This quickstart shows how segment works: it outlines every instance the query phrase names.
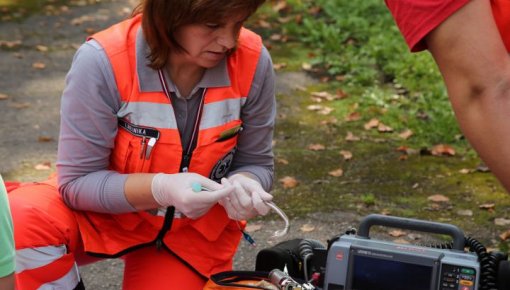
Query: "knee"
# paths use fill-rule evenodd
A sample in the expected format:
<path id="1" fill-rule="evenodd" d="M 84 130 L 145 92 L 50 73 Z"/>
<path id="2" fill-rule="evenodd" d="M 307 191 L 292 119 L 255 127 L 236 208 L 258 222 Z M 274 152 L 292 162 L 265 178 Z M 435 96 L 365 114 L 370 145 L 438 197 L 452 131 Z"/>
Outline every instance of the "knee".
<path id="1" fill-rule="evenodd" d="M 78 233 L 77 225 L 72 212 L 63 202 L 55 188 L 45 185 L 31 185 L 21 187 L 13 191 L 8 194 L 13 223 L 15 244 L 17 249 L 45 245 L 60 245 L 64 244 L 68 245 Z"/>

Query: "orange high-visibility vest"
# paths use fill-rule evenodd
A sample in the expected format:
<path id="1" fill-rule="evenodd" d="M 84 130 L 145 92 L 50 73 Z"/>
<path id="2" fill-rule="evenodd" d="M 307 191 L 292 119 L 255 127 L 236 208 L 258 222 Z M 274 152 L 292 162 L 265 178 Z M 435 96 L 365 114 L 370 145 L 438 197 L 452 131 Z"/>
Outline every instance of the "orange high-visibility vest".
<path id="1" fill-rule="evenodd" d="M 492 10 L 494 17 L 500 33 L 507 50 L 510 52 L 510 1 L 506 0 L 491 0 Z"/>
<path id="2" fill-rule="evenodd" d="M 183 151 L 177 126 L 170 99 L 162 92 L 140 92 L 136 67 L 135 47 L 136 35 L 141 25 L 141 14 L 91 36 L 101 44 L 110 60 L 121 99 L 124 118 L 119 119 L 119 127 L 110 161 L 110 169 L 123 173 L 151 172 L 176 173 L 180 171 Z M 228 71 L 231 83 L 230 87 L 207 88 L 204 97 L 197 142 L 189 163 L 188 171 L 198 173 L 215 179 L 222 176 L 233 155 L 237 141 L 237 133 L 241 126 L 240 111 L 249 93 L 262 48 L 261 38 L 252 32 L 242 28 L 236 51 L 227 58 Z M 230 269 L 241 235 L 238 223 L 229 219 L 223 207 L 216 205 L 207 214 L 196 220 L 185 218 L 174 218 L 170 231 L 166 232 L 162 238 L 163 246 L 201 274 L 208 277 L 213 273 Z M 119 256 L 139 247 L 154 244 L 164 224 L 164 218 L 148 212 L 141 212 L 121 214 L 107 214 L 91 212 L 77 212 L 76 215 L 84 243 L 85 252 L 102 256 Z M 166 218 L 171 219 L 169 209 Z M 153 146 L 147 145 L 154 140 Z"/>

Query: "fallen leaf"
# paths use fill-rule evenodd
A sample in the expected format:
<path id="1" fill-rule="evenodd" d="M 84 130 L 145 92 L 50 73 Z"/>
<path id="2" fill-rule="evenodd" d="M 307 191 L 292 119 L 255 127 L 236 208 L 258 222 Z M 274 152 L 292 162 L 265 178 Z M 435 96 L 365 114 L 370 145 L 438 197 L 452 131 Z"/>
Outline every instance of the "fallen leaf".
<path id="1" fill-rule="evenodd" d="M 267 21 L 263 19 L 259 19 L 257 22 L 257 23 L 259 27 L 268 29 L 272 27 L 271 26 L 270 22 Z"/>
<path id="2" fill-rule="evenodd" d="M 365 130 L 369 130 L 373 128 L 375 128 L 379 125 L 380 121 L 378 119 L 374 118 L 372 119 L 368 122 L 364 124 L 364 126 Z"/>
<path id="3" fill-rule="evenodd" d="M 400 132 L 398 136 L 403 139 L 406 140 L 410 138 L 413 134 L 413 132 L 409 129 L 407 129 L 405 130 L 401 132 Z"/>
<path id="4" fill-rule="evenodd" d="M 282 39 L 282 35 L 280 34 L 273 34 L 268 38 L 274 41 L 280 41 Z"/>
<path id="5" fill-rule="evenodd" d="M 490 169 L 483 163 L 479 164 L 476 168 L 477 173 L 478 172 L 482 172 L 487 173 L 485 172 L 490 172 Z"/>
<path id="6" fill-rule="evenodd" d="M 321 105 L 311 105 L 307 106 L 307 109 L 311 111 L 319 111 L 323 109 L 324 107 Z"/>
<path id="7" fill-rule="evenodd" d="M 441 208 L 440 204 L 436 203 L 432 203 L 427 209 L 432 211 L 436 211 L 441 209 Z"/>
<path id="8" fill-rule="evenodd" d="M 312 69 L 312 65 L 308 63 L 303 63 L 301 66 L 301 68 L 305 71 L 310 71 Z"/>
<path id="9" fill-rule="evenodd" d="M 317 151 L 325 150 L 325 146 L 321 144 L 317 144 L 319 143 L 315 144 L 311 144 L 308 146 L 308 150 Z"/>
<path id="10" fill-rule="evenodd" d="M 338 122 L 338 120 L 334 117 L 330 117 L 329 119 L 323 120 L 319 123 L 322 125 L 326 125 L 339 123 Z"/>
<path id="11" fill-rule="evenodd" d="M 355 102 L 357 103 L 354 103 L 350 105 L 349 104 L 349 109 L 352 111 L 354 111 L 358 109 L 359 107 L 359 103 Z"/>
<path id="12" fill-rule="evenodd" d="M 337 99 L 344 99 L 348 97 L 348 94 L 344 91 L 340 89 L 337 89 L 336 93 Z M 337 75 L 337 77 L 334 78 L 337 80 L 339 80 Z"/>
<path id="13" fill-rule="evenodd" d="M 350 132 L 347 132 L 347 135 L 345 139 L 347 141 L 359 141 L 360 139 L 360 137 L 355 136 L 352 132 L 348 131 Z"/>
<path id="14" fill-rule="evenodd" d="M 28 102 L 22 102 L 20 103 L 12 103 L 8 105 L 9 107 L 17 109 L 25 109 L 30 107 L 32 105 Z"/>
<path id="15" fill-rule="evenodd" d="M 340 153 L 344 159 L 345 160 L 347 161 L 352 159 L 353 155 L 350 151 L 345 150 L 341 150 Z"/>
<path id="16" fill-rule="evenodd" d="M 472 172 L 472 170 L 464 168 L 460 170 L 459 169 L 459 173 L 464 174 L 468 174 Z"/>
<path id="17" fill-rule="evenodd" d="M 286 165 L 290 163 L 285 159 L 281 158 L 278 158 L 276 159 L 277 163 Z"/>
<path id="18" fill-rule="evenodd" d="M 36 45 L 36 50 L 40 51 L 41 52 L 46 52 L 48 51 L 48 47 L 43 45 Z"/>
<path id="19" fill-rule="evenodd" d="M 262 224 L 253 224 L 249 223 L 245 228 L 244 230 L 247 232 L 255 232 L 261 229 L 262 228 Z"/>
<path id="20" fill-rule="evenodd" d="M 405 236 L 407 233 L 404 231 L 400 230 L 396 229 L 398 230 L 392 230 L 388 232 L 389 235 L 393 237 L 398 237 Z"/>
<path id="21" fill-rule="evenodd" d="M 49 162 L 43 162 L 45 163 L 41 163 L 34 166 L 34 169 L 39 170 L 50 170 L 51 168 L 51 163 Z"/>
<path id="22" fill-rule="evenodd" d="M 356 121 L 360 119 L 361 118 L 361 114 L 358 112 L 353 112 L 349 114 L 345 117 L 346 122 L 347 121 Z"/>
<path id="23" fill-rule="evenodd" d="M 81 44 L 79 43 L 73 43 L 71 44 L 71 48 L 72 48 L 76 50 L 79 48 L 80 48 Z"/>
<path id="24" fill-rule="evenodd" d="M 495 204 L 493 203 L 485 203 L 487 204 L 483 204 L 479 205 L 480 210 L 481 209 L 490 210 L 494 210 L 495 208 Z"/>
<path id="25" fill-rule="evenodd" d="M 0 100 L 5 100 L 9 98 L 9 96 L 5 94 L 0 93 Z"/>
<path id="26" fill-rule="evenodd" d="M 93 28 L 89 27 L 88 26 L 85 30 L 85 33 L 89 35 L 91 35 L 97 32 L 97 30 Z"/>
<path id="27" fill-rule="evenodd" d="M 463 216 L 473 216 L 473 214 L 472 210 L 467 209 L 465 210 L 458 210 L 457 213 L 458 215 Z"/>
<path id="28" fill-rule="evenodd" d="M 449 198 L 443 195 L 439 194 L 434 194 L 436 195 L 432 195 L 427 198 L 429 201 L 436 202 L 449 202 Z"/>
<path id="29" fill-rule="evenodd" d="M 417 118 L 423 120 L 427 120 L 429 119 L 429 115 L 425 112 L 421 111 L 422 112 L 417 112 L 416 115 Z"/>
<path id="30" fill-rule="evenodd" d="M 32 64 L 32 67 L 35 69 L 43 69 L 47 66 L 42 62 L 36 62 Z"/>
<path id="31" fill-rule="evenodd" d="M 400 152 L 407 155 L 412 155 L 417 153 L 417 150 L 410 148 L 406 146 L 398 146 L 400 147 L 396 148 L 396 151 Z"/>
<path id="32" fill-rule="evenodd" d="M 295 14 L 294 20 L 296 24 L 302 24 L 302 20 L 303 16 L 301 14 L 297 14 L 296 16 Z"/>
<path id="33" fill-rule="evenodd" d="M 333 110 L 334 112 L 334 109 L 330 107 L 325 106 L 322 110 L 318 111 L 319 114 L 326 115 L 330 114 Z"/>
<path id="34" fill-rule="evenodd" d="M 342 82 L 343 81 L 346 79 L 345 75 L 336 75 L 335 78 L 335 80 Z"/>
<path id="35" fill-rule="evenodd" d="M 494 221 L 495 225 L 502 226 L 506 226 L 510 225 L 510 219 L 500 218 L 496 218 Z"/>
<path id="36" fill-rule="evenodd" d="M 314 15 L 318 15 L 321 11 L 322 13 L 322 7 L 318 6 L 313 6 L 308 9 L 309 14 Z"/>
<path id="37" fill-rule="evenodd" d="M 393 129 L 390 127 L 382 123 L 379 123 L 377 127 L 377 131 L 383 133 L 388 133 L 393 132 Z"/>
<path id="38" fill-rule="evenodd" d="M 15 40 L 13 41 L 0 41 L 0 47 L 5 47 L 10 49 L 19 46 L 21 46 L 22 42 L 21 40 Z"/>
<path id="39" fill-rule="evenodd" d="M 279 181 L 281 182 L 284 189 L 288 189 L 296 187 L 298 184 L 299 182 L 293 177 L 288 176 L 281 178 Z"/>
<path id="40" fill-rule="evenodd" d="M 328 174 L 335 177 L 339 177 L 343 176 L 343 169 L 340 168 L 332 171 L 329 171 Z"/>
<path id="41" fill-rule="evenodd" d="M 45 136 L 43 135 L 38 137 L 38 142 L 50 142 L 54 140 L 53 137 L 49 136 Z"/>
<path id="42" fill-rule="evenodd" d="M 397 158 L 401 161 L 404 161 L 408 159 L 408 155 L 401 155 Z"/>
<path id="43" fill-rule="evenodd" d="M 275 12 L 281 12 L 279 11 L 283 10 L 287 8 L 287 2 L 283 0 L 279 1 L 278 1 L 273 5 L 272 10 Z"/>
<path id="44" fill-rule="evenodd" d="M 380 212 L 380 214 L 385 215 L 389 215 L 391 214 L 391 210 L 386 208 L 384 209 Z"/>
<path id="45" fill-rule="evenodd" d="M 274 62 L 273 67 L 275 70 L 279 70 L 284 68 L 287 67 L 287 63 L 275 63 Z"/>
<path id="46" fill-rule="evenodd" d="M 70 24 L 74 26 L 78 26 L 84 23 L 85 22 L 90 22 L 95 21 L 95 18 L 88 15 L 86 15 L 79 17 L 75 18 L 70 21 Z"/>
<path id="47" fill-rule="evenodd" d="M 331 101 L 335 99 L 335 98 L 331 93 L 324 91 L 320 91 L 322 92 L 312 92 L 311 95 L 312 97 L 317 98 L 321 100 Z"/>
<path id="48" fill-rule="evenodd" d="M 438 144 L 433 147 L 431 151 L 431 154 L 437 156 L 444 155 L 453 156 L 456 154 L 454 149 L 451 146 L 443 144 Z"/>
<path id="49" fill-rule="evenodd" d="M 501 240 L 505 241 L 509 239 L 510 237 L 510 230 L 508 230 L 504 232 L 499 235 L 499 236 L 501 239 Z"/>
<path id="50" fill-rule="evenodd" d="M 305 225 L 301 226 L 300 230 L 303 232 L 311 232 L 315 230 L 315 227 L 313 225 L 309 224 L 303 224 Z"/>

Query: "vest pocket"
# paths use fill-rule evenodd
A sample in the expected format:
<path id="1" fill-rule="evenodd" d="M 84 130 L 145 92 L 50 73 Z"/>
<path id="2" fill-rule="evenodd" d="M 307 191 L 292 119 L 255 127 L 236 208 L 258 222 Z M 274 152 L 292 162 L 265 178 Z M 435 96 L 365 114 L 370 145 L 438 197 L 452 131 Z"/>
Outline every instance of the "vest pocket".
<path id="1" fill-rule="evenodd" d="M 149 147 L 150 138 L 146 137 L 134 137 L 129 144 L 129 151 L 127 165 L 129 172 L 141 173 L 145 173 L 149 172 L 151 161 L 151 152 L 155 144 L 153 144 Z"/>

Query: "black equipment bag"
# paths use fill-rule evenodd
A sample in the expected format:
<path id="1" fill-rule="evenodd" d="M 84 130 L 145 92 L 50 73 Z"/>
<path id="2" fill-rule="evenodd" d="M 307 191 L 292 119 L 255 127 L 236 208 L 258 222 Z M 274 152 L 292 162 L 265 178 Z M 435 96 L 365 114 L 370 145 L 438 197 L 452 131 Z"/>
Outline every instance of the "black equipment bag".
<path id="1" fill-rule="evenodd" d="M 299 245 L 303 239 L 292 239 L 294 240 L 283 241 L 272 247 L 263 249 L 256 255 L 256 264 L 255 271 L 266 271 L 268 272 L 274 269 L 279 269 L 284 271 L 285 266 L 290 277 L 304 279 L 302 260 L 299 254 Z"/>

